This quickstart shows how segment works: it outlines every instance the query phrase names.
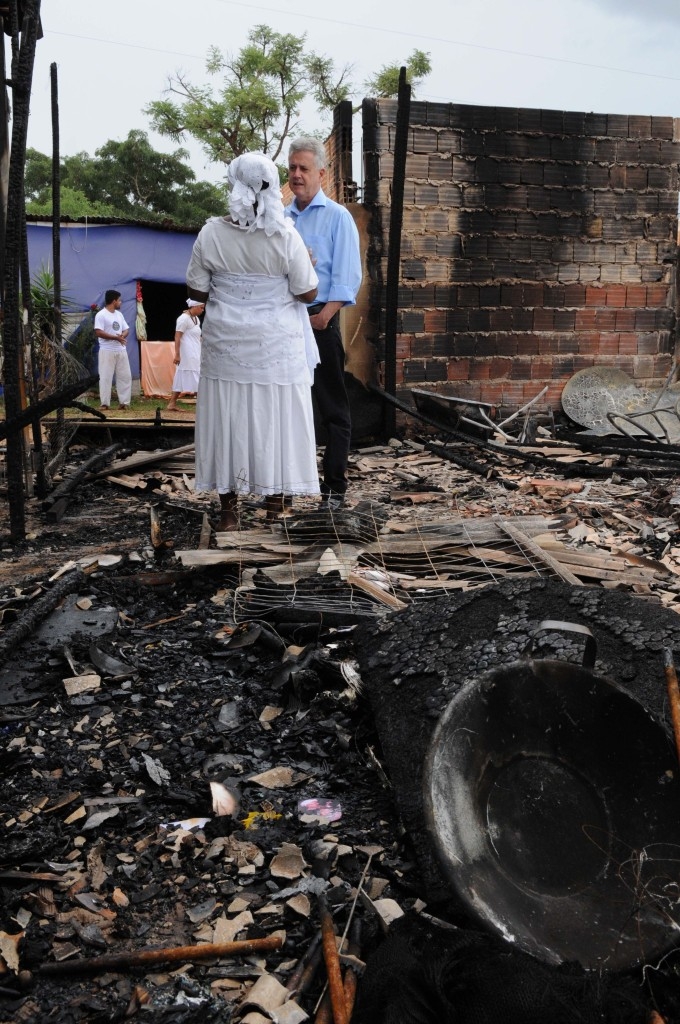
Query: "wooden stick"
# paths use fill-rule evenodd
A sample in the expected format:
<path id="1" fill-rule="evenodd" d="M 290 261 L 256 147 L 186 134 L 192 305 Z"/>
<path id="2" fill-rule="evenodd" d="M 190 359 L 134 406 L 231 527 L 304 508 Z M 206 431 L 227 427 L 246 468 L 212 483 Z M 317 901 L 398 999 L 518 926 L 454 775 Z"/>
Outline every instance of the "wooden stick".
<path id="1" fill-rule="evenodd" d="M 664 656 L 664 664 L 672 724 L 676 747 L 677 755 L 680 763 L 680 690 L 674 662 L 672 650 L 666 647 L 663 652 Z"/>
<path id="2" fill-rule="evenodd" d="M 351 1020 L 353 1010 L 358 986 L 358 977 L 356 971 L 351 967 L 346 967 L 344 977 L 344 989 L 347 1015 L 349 1020 Z M 353 922 L 351 932 L 349 944 L 349 954 L 359 958 L 361 951 L 360 945 L 361 923 L 358 919 Z"/>
<path id="3" fill-rule="evenodd" d="M 328 989 L 323 996 L 314 1019 L 314 1024 L 333 1024 L 333 1012 L 331 1002 L 330 993 Z"/>
<path id="4" fill-rule="evenodd" d="M 335 933 L 332 916 L 324 898 L 319 895 L 319 908 L 321 925 L 323 950 L 328 979 L 328 984 L 334 1024 L 348 1024 L 348 1018 L 346 1010 L 345 996 L 339 960 Z"/>
<path id="5" fill-rule="evenodd" d="M 305 954 L 301 957 L 286 984 L 287 990 L 291 993 L 290 998 L 296 999 L 305 992 L 311 983 L 322 957 L 321 932 L 317 932 Z"/>
<path id="6" fill-rule="evenodd" d="M 192 946 L 171 947 L 156 949 L 132 951 L 116 954 L 106 954 L 97 957 L 44 964 L 37 973 L 41 975 L 55 975 L 75 973 L 123 970 L 130 967 L 153 965 L 160 963 L 172 963 L 240 955 L 249 955 L 256 952 L 276 950 L 282 946 L 283 938 L 279 935 L 273 935 L 265 938 L 221 943 L 208 943 Z"/>

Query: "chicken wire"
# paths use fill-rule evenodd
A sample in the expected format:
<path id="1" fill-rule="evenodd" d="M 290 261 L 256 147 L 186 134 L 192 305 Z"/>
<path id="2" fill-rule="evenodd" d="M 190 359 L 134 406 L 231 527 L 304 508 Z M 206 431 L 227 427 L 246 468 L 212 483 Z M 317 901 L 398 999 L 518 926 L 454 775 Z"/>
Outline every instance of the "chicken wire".
<path id="1" fill-rule="evenodd" d="M 443 519 L 414 512 L 388 524 L 385 508 L 366 501 L 354 509 L 329 510 L 303 509 L 271 526 L 271 543 L 257 546 L 246 531 L 234 533 L 226 543 L 240 552 L 239 583 L 234 595 L 234 618 L 238 622 L 286 610 L 361 618 L 404 609 L 412 604 L 495 583 L 513 577 L 561 578 L 559 573 L 526 538 L 528 544 L 504 531 L 501 519 Z"/>

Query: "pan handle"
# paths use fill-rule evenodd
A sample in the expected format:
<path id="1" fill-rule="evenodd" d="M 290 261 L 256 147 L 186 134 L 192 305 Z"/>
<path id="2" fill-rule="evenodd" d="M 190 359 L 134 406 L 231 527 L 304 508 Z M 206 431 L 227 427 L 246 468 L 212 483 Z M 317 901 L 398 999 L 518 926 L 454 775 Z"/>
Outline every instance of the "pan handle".
<path id="1" fill-rule="evenodd" d="M 597 646 L 595 638 L 588 627 L 580 624 L 559 620 L 542 620 L 533 632 L 524 653 L 524 657 L 531 657 L 534 641 L 538 634 L 545 631 L 560 631 L 580 634 L 585 637 L 585 644 L 582 661 L 583 668 L 593 669 L 596 660 Z"/>

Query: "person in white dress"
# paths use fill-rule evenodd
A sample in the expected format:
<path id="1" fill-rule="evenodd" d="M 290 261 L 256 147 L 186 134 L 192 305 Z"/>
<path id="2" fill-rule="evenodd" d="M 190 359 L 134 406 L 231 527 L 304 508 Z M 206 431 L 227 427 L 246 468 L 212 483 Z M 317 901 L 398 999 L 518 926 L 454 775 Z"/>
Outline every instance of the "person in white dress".
<path id="1" fill-rule="evenodd" d="M 177 411 L 177 399 L 184 394 L 193 395 L 197 394 L 200 369 L 201 335 L 200 315 L 204 312 L 205 305 L 192 299 L 187 299 L 187 310 L 183 312 L 177 320 L 174 342 L 175 347 L 174 364 L 176 368 L 173 380 L 171 398 L 167 406 L 168 411 Z"/>
<path id="2" fill-rule="evenodd" d="M 262 153 L 248 153 L 234 159 L 228 167 L 229 217 L 211 218 L 201 230 L 194 245 L 187 273 L 188 294 L 196 301 L 206 303 L 196 415 L 196 491 L 217 490 L 221 502 L 220 530 L 238 528 L 238 495 L 247 494 L 265 495 L 268 519 L 281 512 L 287 496 L 320 494 L 311 395 L 312 372 L 320 359 L 304 304 L 316 298 L 318 279 L 303 241 L 284 214 L 277 167 Z"/>

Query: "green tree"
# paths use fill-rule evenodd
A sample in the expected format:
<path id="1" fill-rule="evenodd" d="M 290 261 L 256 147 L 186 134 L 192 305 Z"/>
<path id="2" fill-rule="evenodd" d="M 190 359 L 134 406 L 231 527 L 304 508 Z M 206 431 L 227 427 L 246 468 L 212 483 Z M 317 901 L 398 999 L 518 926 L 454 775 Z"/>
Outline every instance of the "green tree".
<path id="1" fill-rule="evenodd" d="M 372 96 L 385 98 L 397 96 L 398 92 L 400 71 L 401 65 L 394 63 L 382 66 L 378 72 L 364 83 L 368 94 Z M 413 95 L 424 79 L 431 71 L 430 54 L 415 48 L 405 62 L 407 82 L 411 85 Z"/>
<path id="2" fill-rule="evenodd" d="M 332 60 L 305 50 L 305 35 L 280 34 L 265 25 L 258 25 L 249 32 L 247 45 L 236 55 L 225 55 L 215 46 L 209 51 L 206 68 L 210 76 L 221 76 L 221 82 L 215 90 L 195 85 L 180 71 L 170 77 L 167 92 L 170 98 L 153 102 L 145 108 L 155 130 L 179 142 L 186 134 L 196 138 L 213 161 L 227 162 L 246 151 L 258 149 L 266 153 L 275 161 L 280 157 L 286 139 L 298 131 L 300 106 L 305 96 L 311 93 L 320 109 L 326 112 L 352 92 L 348 79 L 351 69 L 348 65 L 337 76 Z"/>
<path id="3" fill-rule="evenodd" d="M 195 180 L 195 174 L 186 162 L 188 155 L 182 148 L 170 154 L 158 152 L 151 145 L 145 132 L 135 129 L 122 141 L 110 140 L 97 150 L 94 158 L 83 152 L 63 158 L 61 168 L 61 199 L 62 213 L 72 217 L 95 216 L 112 216 L 127 219 L 166 221 L 189 227 L 200 226 L 209 216 L 222 212 L 226 203 L 225 187 Z M 32 149 L 26 157 L 27 212 L 40 215 L 51 214 L 51 159 Z"/>

